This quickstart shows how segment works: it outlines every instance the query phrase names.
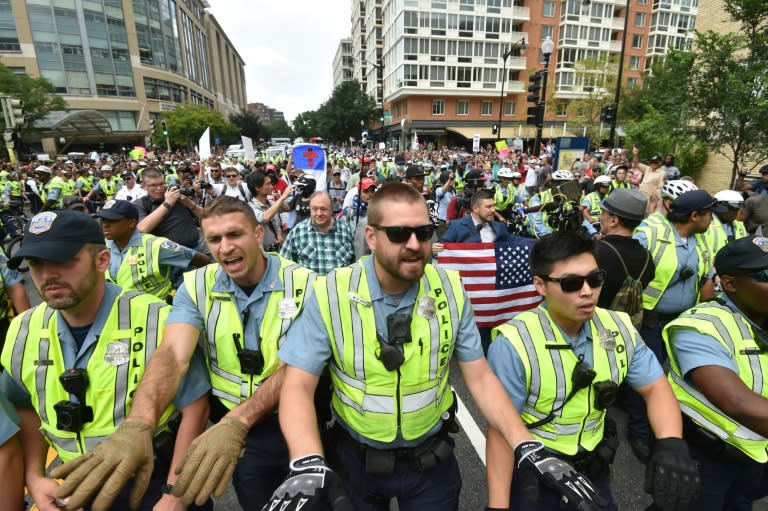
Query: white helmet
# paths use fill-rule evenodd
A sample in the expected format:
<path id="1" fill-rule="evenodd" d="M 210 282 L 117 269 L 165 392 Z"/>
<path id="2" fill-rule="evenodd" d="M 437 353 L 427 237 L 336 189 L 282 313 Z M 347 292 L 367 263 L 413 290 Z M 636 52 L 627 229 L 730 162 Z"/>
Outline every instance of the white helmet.
<path id="1" fill-rule="evenodd" d="M 674 180 L 664 184 L 661 188 L 661 197 L 664 198 L 676 199 L 681 195 L 687 192 L 697 190 L 697 186 L 689 181 L 681 180 Z"/>
<path id="2" fill-rule="evenodd" d="M 514 179 L 522 179 L 522 175 L 521 173 L 517 171 L 513 171 L 511 175 L 511 178 Z"/>
<path id="3" fill-rule="evenodd" d="M 99 169 L 103 172 L 112 172 L 112 167 L 109 165 L 104 165 Z"/>
<path id="4" fill-rule="evenodd" d="M 744 204 L 744 200 L 743 196 L 739 192 L 732 190 L 723 190 L 716 193 L 713 197 L 720 203 L 725 204 L 734 208 L 740 208 Z"/>
<path id="5" fill-rule="evenodd" d="M 573 175 L 570 171 L 566 170 L 558 170 L 552 173 L 552 181 L 569 181 L 574 179 Z"/>
<path id="6" fill-rule="evenodd" d="M 47 166 L 43 165 L 41 165 L 35 168 L 35 172 L 38 173 L 52 174 L 52 173 L 51 169 Z"/>
<path id="7" fill-rule="evenodd" d="M 511 169 L 507 168 L 503 168 L 498 171 L 498 177 L 503 178 L 507 178 L 511 179 L 513 177 L 513 173 Z"/>
<path id="8" fill-rule="evenodd" d="M 611 176 L 604 175 L 600 175 L 594 179 L 594 185 L 597 186 L 604 185 L 609 187 L 612 181 L 610 177 Z"/>

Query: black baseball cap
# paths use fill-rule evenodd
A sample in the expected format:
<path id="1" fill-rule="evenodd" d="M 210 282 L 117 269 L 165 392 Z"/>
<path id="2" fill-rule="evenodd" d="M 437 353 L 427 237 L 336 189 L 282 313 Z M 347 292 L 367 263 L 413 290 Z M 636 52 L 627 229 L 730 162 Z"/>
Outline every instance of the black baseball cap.
<path id="1" fill-rule="evenodd" d="M 705 190 L 700 189 L 685 192 L 671 202 L 671 209 L 685 213 L 694 211 L 711 210 L 717 213 L 722 213 L 727 211 L 727 207 L 718 203 L 718 201 Z"/>
<path id="2" fill-rule="evenodd" d="M 423 177 L 425 174 L 423 169 L 419 165 L 412 164 L 407 167 L 405 174 L 405 178 L 418 177 Z"/>
<path id="3" fill-rule="evenodd" d="M 105 245 L 105 240 L 103 232 L 98 222 L 88 215 L 77 211 L 63 210 L 59 211 L 48 211 L 36 214 L 24 228 L 24 241 L 20 248 L 8 262 L 7 266 L 12 269 L 18 268 L 24 258 L 36 258 L 57 263 L 64 263 L 70 260 L 81 250 L 84 245 L 89 243 Z"/>
<path id="4" fill-rule="evenodd" d="M 94 216 L 100 218 L 111 220 L 118 220 L 126 218 L 138 220 L 139 214 L 138 210 L 134 204 L 126 200 L 108 200 L 104 205 Z"/>
<path id="5" fill-rule="evenodd" d="M 723 275 L 729 275 L 768 268 L 768 237 L 758 236 L 746 236 L 730 242 L 718 251 L 715 257 L 714 264 L 718 274 Z"/>

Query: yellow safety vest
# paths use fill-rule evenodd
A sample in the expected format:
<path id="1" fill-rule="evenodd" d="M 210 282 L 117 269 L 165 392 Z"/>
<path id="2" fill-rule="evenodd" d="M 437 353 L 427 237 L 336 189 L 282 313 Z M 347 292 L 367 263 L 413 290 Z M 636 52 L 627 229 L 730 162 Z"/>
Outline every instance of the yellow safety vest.
<path id="1" fill-rule="evenodd" d="M 411 330 L 412 342 L 403 344 L 404 363 L 395 371 L 388 371 L 377 357 L 380 349 L 368 282 L 363 264 L 358 262 L 351 266 L 337 269 L 315 282 L 314 289 L 320 310 L 332 346 L 332 359 L 329 364 L 334 390 L 332 397 L 332 408 L 346 424 L 361 435 L 378 442 L 393 442 L 399 430 L 405 440 L 418 440 L 435 427 L 454 402 L 449 381 L 449 362 L 456 342 L 460 320 L 465 303 L 461 282 L 457 272 L 426 265 L 412 313 Z"/>
<path id="2" fill-rule="evenodd" d="M 99 184 L 100 190 L 105 196 L 107 200 L 113 199 L 117 191 L 117 180 L 113 177 L 108 180 L 104 179 L 100 179 Z"/>
<path id="3" fill-rule="evenodd" d="M 75 182 L 71 179 L 62 180 L 64 185 L 62 191 L 62 197 L 75 196 Z"/>
<path id="4" fill-rule="evenodd" d="M 602 204 L 603 196 L 602 198 L 596 190 L 586 195 L 584 198 L 589 204 L 589 214 L 596 219 L 598 218 L 602 210 Z"/>
<path id="5" fill-rule="evenodd" d="M 10 180 L 9 183 L 11 187 L 10 194 L 10 199 L 21 199 L 23 196 L 23 190 L 21 182 L 17 181 Z"/>
<path id="6" fill-rule="evenodd" d="M 152 354 L 161 340 L 170 306 L 151 296 L 132 291 L 122 292 L 116 299 L 86 367 L 89 383 L 86 392 L 86 404 L 93 408 L 94 420 L 85 424 L 79 434 L 58 429 L 55 405 L 61 401 L 70 401 L 70 396 L 59 382 L 59 376 L 67 370 L 59 341 L 56 311 L 43 303 L 14 318 L 9 328 L 7 339 L 14 341 L 6 343 L 2 353 L 2 363 L 11 377 L 30 394 L 32 405 L 41 419 L 41 431 L 65 463 L 93 449 L 123 423 L 131 408 L 133 397 Z M 176 411 L 172 404 L 162 415 L 158 432 L 162 431 Z"/>
<path id="7" fill-rule="evenodd" d="M 107 280 L 115 283 L 124 289 L 132 289 L 144 292 L 164 299 L 171 290 L 172 284 L 168 277 L 171 269 L 167 266 L 164 272 L 160 265 L 160 255 L 161 245 L 168 239 L 147 234 L 141 234 L 141 245 L 129 247 L 118 270 L 115 280 L 111 276 L 108 268 L 105 272 Z"/>
<path id="8" fill-rule="evenodd" d="M 730 240 L 726 232 L 722 222 L 713 212 L 712 219 L 708 230 L 703 234 L 710 248 L 713 255 L 717 253 L 722 248 L 730 241 L 747 236 L 747 232 L 745 226 L 741 221 L 735 220 L 731 223 L 734 235 Z"/>
<path id="9" fill-rule="evenodd" d="M 506 198 L 503 194 L 501 185 L 496 185 L 494 195 L 494 206 L 496 211 L 502 211 L 506 209 L 509 205 L 513 203 L 516 197 L 516 190 L 514 185 L 510 184 L 506 186 L 507 190 Z"/>
<path id="10" fill-rule="evenodd" d="M 620 182 L 614 179 L 611 183 L 609 190 L 609 193 L 616 189 L 623 188 L 627 188 L 627 190 L 630 186 L 629 183 L 625 182 Z"/>
<path id="11" fill-rule="evenodd" d="M 59 197 L 56 201 L 52 204 L 51 209 L 56 209 L 61 207 L 61 200 L 64 195 L 66 185 L 63 180 L 58 176 L 53 176 L 44 186 L 45 197 L 42 200 L 47 201 L 48 194 L 50 193 L 50 190 L 57 188 L 61 190 Z"/>
<path id="12" fill-rule="evenodd" d="M 93 187 L 93 176 L 83 177 L 82 176 L 77 179 L 76 183 L 81 183 L 82 185 L 80 189 L 82 193 L 86 193 L 90 192 Z"/>
<path id="13" fill-rule="evenodd" d="M 606 411 L 595 409 L 592 387 L 580 390 L 563 406 L 572 389 L 571 375 L 579 361 L 546 309 L 541 307 L 518 314 L 514 319 L 494 329 L 490 335 L 493 339 L 501 332 L 516 351 L 524 367 L 528 394 L 521 416 L 524 423 L 532 424 L 554 414 L 554 419 L 550 422 L 529 430 L 534 437 L 544 443 L 547 448 L 568 455 L 575 455 L 581 447 L 591 452 L 602 439 Z M 593 383 L 611 380 L 618 385 L 625 379 L 635 351 L 635 330 L 627 314 L 597 307 L 589 325 L 593 341 L 593 366 L 596 376 Z M 617 346 L 612 350 L 603 348 L 599 341 L 601 333 L 612 336 Z"/>
<path id="14" fill-rule="evenodd" d="M 724 346 L 737 368 L 737 375 L 751 391 L 768 399 L 768 355 L 762 346 L 758 344 L 754 330 L 748 321 L 725 305 L 713 301 L 700 304 L 688 310 L 667 325 L 663 331 L 663 337 L 671 364 L 671 370 L 668 377 L 674 393 L 680 403 L 681 411 L 698 425 L 739 450 L 759 463 L 768 463 L 768 439 L 740 424 L 714 405 L 682 375 L 675 356 L 673 329 L 693 330 L 703 335 L 714 338 Z"/>
<path id="15" fill-rule="evenodd" d="M 190 296 L 204 319 L 205 353 L 213 393 L 228 409 L 232 409 L 250 397 L 258 388 L 264 380 L 276 371 L 279 365 L 277 354 L 289 327 L 302 308 L 307 286 L 312 284 L 316 276 L 309 270 L 287 259 L 274 255 L 266 257 L 279 257 L 279 277 L 286 290 L 271 292 L 259 330 L 259 349 L 263 354 L 264 366 L 260 375 L 242 374 L 234 339 L 236 335 L 241 347 L 245 347 L 241 314 L 230 292 L 213 291 L 218 278 L 223 278 L 225 274 L 218 264 L 212 264 L 184 274 L 184 284 Z"/>
<path id="16" fill-rule="evenodd" d="M 675 242 L 674 227 L 665 217 L 661 217 L 656 220 L 641 225 L 635 230 L 645 233 L 648 244 L 648 250 L 653 258 L 656 270 L 654 278 L 643 292 L 643 308 L 647 310 L 653 310 L 670 283 L 679 265 Z M 711 268 L 713 258 L 706 240 L 701 234 L 695 234 L 696 249 L 698 256 L 698 271 L 696 285 L 697 293 L 704 277 Z"/>

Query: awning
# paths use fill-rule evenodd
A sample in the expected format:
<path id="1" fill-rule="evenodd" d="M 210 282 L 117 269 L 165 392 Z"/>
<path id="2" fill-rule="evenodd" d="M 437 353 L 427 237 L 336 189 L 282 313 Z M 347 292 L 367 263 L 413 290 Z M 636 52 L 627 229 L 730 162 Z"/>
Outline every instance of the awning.
<path id="1" fill-rule="evenodd" d="M 479 134 L 481 139 L 496 139 L 497 135 L 492 133 L 491 125 L 482 127 L 469 127 L 465 126 L 455 127 L 446 127 L 446 130 L 456 133 L 471 141 L 475 135 Z M 504 139 L 518 137 L 524 139 L 531 139 L 536 137 L 536 126 L 525 126 L 519 125 L 517 126 L 502 126 L 501 134 Z M 563 132 L 563 125 L 554 127 L 549 126 L 543 127 L 542 137 L 546 139 L 564 136 L 577 136 L 569 131 Z"/>
<path id="2" fill-rule="evenodd" d="M 57 111 L 51 112 L 44 118 L 35 123 L 35 127 L 44 131 L 49 131 L 64 135 L 69 134 L 111 133 L 112 128 L 108 120 L 99 112 L 95 110 L 83 110 L 73 112 Z"/>

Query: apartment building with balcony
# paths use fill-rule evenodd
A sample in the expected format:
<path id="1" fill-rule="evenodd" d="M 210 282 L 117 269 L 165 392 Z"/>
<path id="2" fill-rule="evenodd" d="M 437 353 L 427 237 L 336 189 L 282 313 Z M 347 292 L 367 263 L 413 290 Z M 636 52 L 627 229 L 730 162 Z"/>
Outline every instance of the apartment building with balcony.
<path id="1" fill-rule="evenodd" d="M 340 85 L 343 81 L 349 81 L 353 79 L 352 41 L 351 37 L 349 38 L 345 38 L 340 41 L 333 59 L 333 85 L 334 89 Z"/>

